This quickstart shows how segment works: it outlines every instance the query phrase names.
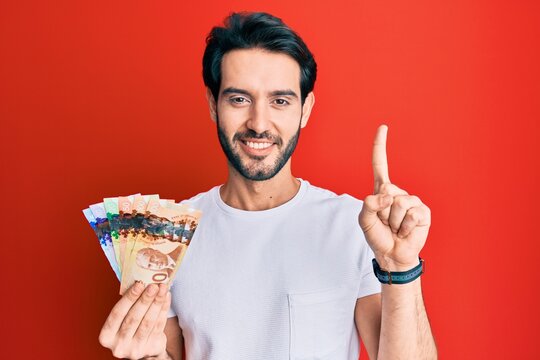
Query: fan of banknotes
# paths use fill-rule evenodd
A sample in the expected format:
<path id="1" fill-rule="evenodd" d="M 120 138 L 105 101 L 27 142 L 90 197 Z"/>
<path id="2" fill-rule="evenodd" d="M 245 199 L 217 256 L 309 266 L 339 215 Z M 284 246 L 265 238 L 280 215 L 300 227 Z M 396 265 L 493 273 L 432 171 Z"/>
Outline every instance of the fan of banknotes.
<path id="1" fill-rule="evenodd" d="M 165 283 L 170 284 L 181 263 L 199 222 L 202 212 L 186 204 L 176 204 L 174 200 L 160 199 L 158 195 L 146 195 L 137 194 L 123 197 L 105 198 L 102 203 L 93 204 L 82 211 L 98 238 L 103 251 L 116 275 L 121 282 L 120 291 L 121 295 L 138 280 L 146 285 L 153 283 Z"/>

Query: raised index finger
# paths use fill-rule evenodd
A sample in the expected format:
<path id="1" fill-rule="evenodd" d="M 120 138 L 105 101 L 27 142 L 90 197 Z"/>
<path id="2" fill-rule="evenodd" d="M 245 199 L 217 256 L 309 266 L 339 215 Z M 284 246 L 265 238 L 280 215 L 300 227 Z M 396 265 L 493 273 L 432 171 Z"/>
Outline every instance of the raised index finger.
<path id="1" fill-rule="evenodd" d="M 381 125 L 377 130 L 373 146 L 372 159 L 372 164 L 374 177 L 374 181 L 375 193 L 378 193 L 381 185 L 385 183 L 390 183 L 388 171 L 388 167 L 386 149 L 386 143 L 388 127 L 385 125 Z"/>

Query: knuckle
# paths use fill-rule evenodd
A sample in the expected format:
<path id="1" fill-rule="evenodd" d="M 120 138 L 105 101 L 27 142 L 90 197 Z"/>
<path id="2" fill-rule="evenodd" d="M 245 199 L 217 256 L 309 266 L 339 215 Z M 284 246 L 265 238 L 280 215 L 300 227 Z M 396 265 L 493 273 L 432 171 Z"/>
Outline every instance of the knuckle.
<path id="1" fill-rule="evenodd" d="M 417 223 L 420 219 L 420 214 L 416 211 L 410 211 L 408 214 L 409 219 L 414 223 Z"/>
<path id="2" fill-rule="evenodd" d="M 153 297 L 149 295 L 145 292 L 140 298 L 139 300 L 142 304 L 147 305 L 151 304 L 150 303 L 153 299 Z"/>
<path id="3" fill-rule="evenodd" d="M 130 290 L 123 296 L 125 296 L 132 302 L 138 301 L 137 300 L 140 296 L 140 294 L 135 290 L 135 286 L 132 286 Z"/>
<path id="4" fill-rule="evenodd" d="M 368 195 L 364 200 L 364 205 L 371 208 L 376 204 L 377 198 L 375 195 Z"/>
<path id="5" fill-rule="evenodd" d="M 397 206 L 402 208 L 407 206 L 408 200 L 405 196 L 398 196 L 394 197 L 393 205 Z"/>
<path id="6" fill-rule="evenodd" d="M 129 328 L 123 327 L 120 329 L 119 329 L 117 337 L 119 342 L 125 342 L 131 339 L 131 334 L 129 330 Z"/>
<path id="7" fill-rule="evenodd" d="M 137 326 L 139 322 L 139 318 L 138 320 L 135 316 L 129 315 L 125 318 L 121 328 L 123 330 L 132 328 Z"/>
<path id="8" fill-rule="evenodd" d="M 150 284 L 146 289 L 141 297 L 141 302 L 145 304 L 146 305 L 150 305 L 154 300 L 158 294 L 158 287 L 154 284 Z"/>
<path id="9" fill-rule="evenodd" d="M 153 306 L 157 306 L 157 307 L 161 308 L 161 306 L 165 303 L 166 299 L 166 294 L 162 295 L 157 295 L 153 302 Z"/>
<path id="10" fill-rule="evenodd" d="M 119 346 L 112 349 L 112 353 L 114 357 L 119 358 L 121 359 L 126 357 L 127 356 L 127 352 L 125 351 L 123 347 Z"/>
<path id="11" fill-rule="evenodd" d="M 400 188 L 396 185 L 391 183 L 384 183 L 380 185 L 379 191 L 381 193 L 388 194 L 394 196 L 408 195 L 408 193 L 404 190 Z"/>
<path id="12" fill-rule="evenodd" d="M 374 201 L 377 197 L 378 196 L 371 194 L 373 195 L 370 195 L 366 196 L 364 203 L 365 202 L 370 202 Z"/>
<path id="13" fill-rule="evenodd" d="M 391 190 L 393 185 L 389 183 L 382 183 L 379 188 L 380 192 L 379 190 L 380 193 L 389 194 Z"/>
<path id="14" fill-rule="evenodd" d="M 149 306 L 155 301 L 156 297 L 154 294 L 154 296 L 146 294 L 142 296 L 140 300 L 141 304 L 142 304 L 148 307 Z"/>
<path id="15" fill-rule="evenodd" d="M 139 326 L 137 333 L 137 336 L 143 337 L 151 331 L 154 326 L 154 322 L 151 321 L 147 319 L 144 319 Z"/>
<path id="16" fill-rule="evenodd" d="M 401 225 L 399 233 L 406 234 L 410 232 L 411 228 L 412 228 L 410 224 L 406 222 L 405 222 Z"/>
<path id="17" fill-rule="evenodd" d="M 140 359 L 143 355 L 142 356 L 140 349 L 139 351 L 139 346 L 133 346 L 131 350 L 129 352 L 129 359 Z"/>
<path id="18" fill-rule="evenodd" d="M 405 226 L 407 227 L 403 227 L 400 231 L 400 235 L 401 237 L 405 237 L 409 235 L 411 233 L 412 229 L 411 227 Z"/>
<path id="19" fill-rule="evenodd" d="M 110 335 L 106 332 L 102 330 L 99 335 L 98 340 L 101 346 L 105 347 L 106 348 L 111 348 L 113 344 L 113 340 Z"/>

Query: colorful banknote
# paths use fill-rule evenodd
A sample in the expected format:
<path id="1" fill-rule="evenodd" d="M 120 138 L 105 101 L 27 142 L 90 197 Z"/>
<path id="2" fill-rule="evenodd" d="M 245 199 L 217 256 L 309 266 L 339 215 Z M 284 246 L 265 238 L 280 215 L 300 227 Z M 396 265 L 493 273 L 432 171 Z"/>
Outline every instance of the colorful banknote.
<path id="1" fill-rule="evenodd" d="M 83 210 L 84 215 L 98 237 L 103 250 L 116 275 L 121 281 L 120 294 L 124 293 L 135 281 L 140 281 L 145 284 L 156 283 L 165 283 L 170 284 L 179 267 L 193 237 L 202 213 L 186 204 L 175 204 L 174 200 L 166 199 L 159 199 L 159 195 L 143 195 L 137 194 L 123 197 L 111 198 L 105 198 L 103 203 L 94 204 Z"/>
<path id="2" fill-rule="evenodd" d="M 133 205 L 135 196 L 140 196 L 140 194 L 136 194 L 125 197 L 118 197 L 117 201 L 119 214 L 118 215 L 118 256 L 119 266 L 122 272 L 123 266 L 123 262 L 125 258 L 126 247 L 130 231 L 134 231 L 135 226 L 134 224 L 135 218 L 133 212 Z M 115 254 L 117 250 L 115 247 Z M 113 242 L 114 245 L 114 239 Z"/>
<path id="3" fill-rule="evenodd" d="M 159 196 L 157 194 L 149 195 L 142 195 L 138 194 L 133 197 L 132 210 L 131 209 L 132 215 L 131 225 L 127 233 L 126 243 L 125 248 L 123 255 L 124 260 L 129 258 L 137 237 L 140 232 L 143 231 L 142 223 L 145 215 L 148 203 L 152 199 L 159 199 Z M 122 272 L 124 278 L 125 272 L 122 265 Z M 120 283 L 124 283 L 123 279 Z M 121 287 L 122 291 L 124 289 Z"/>
<path id="4" fill-rule="evenodd" d="M 88 206 L 93 215 L 96 221 L 97 233 L 100 244 L 110 264 L 118 279 L 121 279 L 121 272 L 117 262 L 114 250 L 112 239 L 111 231 L 105 208 L 103 203 L 99 203 Z"/>
<path id="5" fill-rule="evenodd" d="M 109 223 L 111 238 L 115 255 L 116 261 L 121 270 L 120 252 L 119 247 L 119 224 L 118 220 L 119 220 L 118 198 L 103 198 L 103 205 L 105 209 L 107 218 Z"/>

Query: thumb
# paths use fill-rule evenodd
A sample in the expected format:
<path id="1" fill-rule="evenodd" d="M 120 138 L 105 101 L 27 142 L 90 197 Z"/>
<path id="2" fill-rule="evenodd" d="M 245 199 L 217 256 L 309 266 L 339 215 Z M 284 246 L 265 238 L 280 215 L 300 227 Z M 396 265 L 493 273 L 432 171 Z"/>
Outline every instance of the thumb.
<path id="1" fill-rule="evenodd" d="M 392 205 L 393 201 L 393 197 L 388 194 L 376 194 L 374 195 L 370 195 L 365 198 L 361 211 L 359 215 L 359 222 L 360 226 L 365 233 L 369 231 L 380 220 L 377 214 L 378 212 L 383 210 Z"/>

